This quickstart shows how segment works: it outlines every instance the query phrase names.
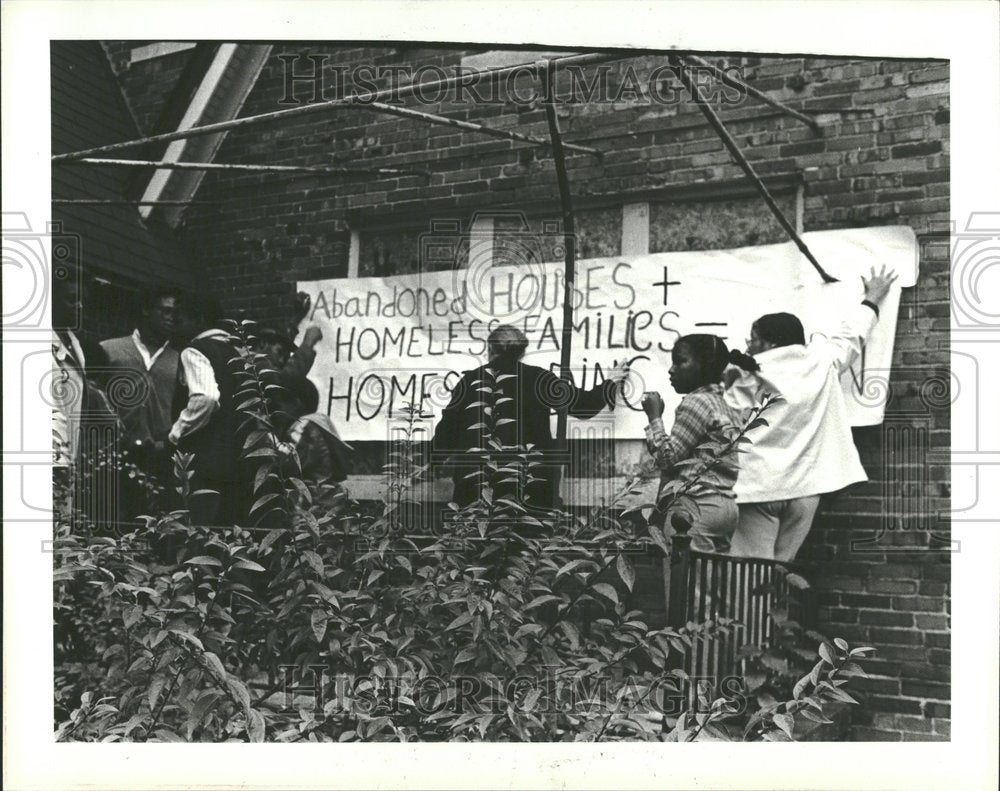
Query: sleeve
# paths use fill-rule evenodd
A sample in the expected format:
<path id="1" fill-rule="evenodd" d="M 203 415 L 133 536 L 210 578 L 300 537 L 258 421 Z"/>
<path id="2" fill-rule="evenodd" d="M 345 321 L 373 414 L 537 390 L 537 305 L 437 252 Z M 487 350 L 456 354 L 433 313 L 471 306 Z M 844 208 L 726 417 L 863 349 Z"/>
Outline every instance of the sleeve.
<path id="1" fill-rule="evenodd" d="M 465 427 L 463 419 L 463 413 L 472 391 L 472 381 L 471 372 L 467 372 L 461 376 L 452 391 L 450 403 L 445 407 L 435 428 L 431 446 L 433 450 L 452 451 L 463 449 L 462 436 Z"/>
<path id="2" fill-rule="evenodd" d="M 187 404 L 173 425 L 168 438 L 175 445 L 185 436 L 199 429 L 205 425 L 219 406 L 220 393 L 211 364 L 205 355 L 196 349 L 190 347 L 183 350 L 180 356 L 182 371 L 189 393 Z"/>
<path id="3" fill-rule="evenodd" d="M 668 471 L 678 462 L 690 457 L 693 451 L 707 432 L 707 425 L 709 417 L 708 410 L 700 407 L 693 398 L 684 398 L 677 408 L 673 425 L 669 436 L 665 431 L 662 420 L 658 418 L 653 420 L 646 428 L 646 437 L 647 447 L 661 471 Z"/>
<path id="4" fill-rule="evenodd" d="M 539 377 L 538 386 L 541 402 L 556 411 L 560 411 L 559 405 L 569 402 L 568 412 L 571 416 L 582 419 L 589 419 L 597 415 L 606 407 L 613 409 L 618 387 L 618 383 L 607 380 L 588 390 L 583 390 L 557 376 L 550 371 L 545 370 Z M 568 397 L 567 387 L 572 389 L 571 401 Z"/>
<path id="5" fill-rule="evenodd" d="M 860 353 L 863 344 L 867 339 L 876 323 L 878 318 L 874 310 L 862 303 L 853 307 L 836 332 L 831 337 L 821 337 L 809 343 L 810 350 L 816 349 L 829 358 L 830 364 L 840 372 L 846 370 L 855 360 Z"/>
<path id="6" fill-rule="evenodd" d="M 316 352 L 314 347 L 298 347 L 289 358 L 283 370 L 284 374 L 294 377 L 306 377 L 313 365 L 316 357 Z"/>

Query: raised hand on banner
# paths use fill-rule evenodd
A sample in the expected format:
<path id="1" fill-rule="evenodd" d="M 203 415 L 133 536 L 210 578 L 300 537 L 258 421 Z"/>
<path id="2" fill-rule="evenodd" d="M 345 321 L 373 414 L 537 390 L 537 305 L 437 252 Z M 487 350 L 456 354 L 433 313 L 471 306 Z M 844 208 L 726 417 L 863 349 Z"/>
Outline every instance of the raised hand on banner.
<path id="1" fill-rule="evenodd" d="M 321 330 L 317 325 L 312 325 L 305 330 L 302 341 L 300 345 L 307 348 L 312 348 L 322 339 L 323 335 Z"/>
<path id="2" fill-rule="evenodd" d="M 885 265 L 882 265 L 880 272 L 876 273 L 873 266 L 868 277 L 862 276 L 865 295 L 865 299 L 873 303 L 877 306 L 880 306 L 890 291 L 898 276 L 895 272 L 891 272 L 887 273 Z"/>
<path id="3" fill-rule="evenodd" d="M 627 361 L 622 361 L 617 364 L 609 374 L 608 379 L 618 385 L 623 385 L 627 379 L 630 371 L 629 362 Z"/>

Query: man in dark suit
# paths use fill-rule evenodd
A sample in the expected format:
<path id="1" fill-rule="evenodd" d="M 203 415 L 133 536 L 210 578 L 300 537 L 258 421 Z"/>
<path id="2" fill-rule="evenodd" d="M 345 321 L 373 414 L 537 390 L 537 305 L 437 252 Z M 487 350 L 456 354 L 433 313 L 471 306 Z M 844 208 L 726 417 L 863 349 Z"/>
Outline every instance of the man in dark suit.
<path id="1" fill-rule="evenodd" d="M 474 448 L 487 448 L 487 437 L 494 436 L 508 452 L 493 455 L 503 460 L 517 457 L 510 449 L 532 445 L 543 454 L 542 466 L 530 470 L 537 480 L 529 481 L 522 492 L 494 491 L 494 498 L 513 495 L 534 508 L 551 508 L 557 500 L 561 464 L 554 456 L 561 449 L 551 435 L 550 418 L 553 412 L 566 412 L 573 417 L 589 419 L 606 407 L 613 409 L 618 388 L 627 373 L 627 366 L 622 364 L 615 368 L 610 379 L 588 390 L 582 390 L 546 369 L 525 364 L 521 361 L 528 344 L 525 334 L 513 326 L 501 325 L 491 332 L 487 340 L 489 363 L 465 372 L 452 390 L 452 397 L 435 430 L 431 450 L 439 459 L 450 454 L 459 454 L 459 462 L 453 476 L 455 504 L 464 506 L 476 500 L 480 492 L 480 480 L 470 476 L 480 465 L 473 462 L 467 452 Z M 486 412 L 488 396 L 482 388 L 492 386 L 494 407 Z"/>

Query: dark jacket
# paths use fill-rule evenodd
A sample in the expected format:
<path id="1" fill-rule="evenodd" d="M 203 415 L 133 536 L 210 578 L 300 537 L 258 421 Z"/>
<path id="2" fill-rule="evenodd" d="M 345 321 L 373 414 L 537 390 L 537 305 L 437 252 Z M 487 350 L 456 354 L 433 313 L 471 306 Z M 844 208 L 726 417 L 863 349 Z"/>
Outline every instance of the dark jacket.
<path id="1" fill-rule="evenodd" d="M 559 450 L 551 432 L 550 419 L 552 413 L 566 412 L 573 417 L 589 419 L 606 407 L 612 408 L 617 390 L 617 383 L 607 381 L 588 390 L 581 390 L 548 370 L 518 362 L 494 362 L 464 373 L 453 389 L 451 401 L 445 409 L 435 431 L 431 446 L 433 462 L 442 463 L 447 456 L 485 446 L 490 426 L 495 426 L 494 434 L 503 446 L 533 446 L 546 453 L 546 466 L 535 472 L 543 478 L 535 489 L 535 496 L 527 495 L 541 506 L 553 502 L 560 461 L 554 451 Z M 459 467 L 454 474 L 456 486 L 455 501 L 462 505 L 474 498 L 474 489 L 466 478 L 469 469 Z M 483 411 L 483 393 L 479 388 L 488 381 L 490 370 L 495 374 L 498 406 L 494 415 L 486 415 Z"/>
<path id="2" fill-rule="evenodd" d="M 218 407 L 206 425 L 181 438 L 178 448 L 182 452 L 195 454 L 194 468 L 202 477 L 214 480 L 237 480 L 242 477 L 238 463 L 242 445 L 240 428 L 241 416 L 236 410 L 235 395 L 237 381 L 234 375 L 235 366 L 242 365 L 239 361 L 232 362 L 237 353 L 231 344 L 217 336 L 194 339 L 188 346 L 204 354 L 211 364 L 220 395 Z M 189 394 L 187 386 L 180 381 L 175 392 L 173 411 L 174 418 L 180 415 L 188 400 Z"/>

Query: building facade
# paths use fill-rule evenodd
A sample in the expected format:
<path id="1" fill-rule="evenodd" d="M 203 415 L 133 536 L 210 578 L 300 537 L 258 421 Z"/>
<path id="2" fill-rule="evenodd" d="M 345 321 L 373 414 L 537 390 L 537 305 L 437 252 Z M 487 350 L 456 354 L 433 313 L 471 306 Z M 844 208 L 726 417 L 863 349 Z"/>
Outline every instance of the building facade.
<path id="1" fill-rule="evenodd" d="M 870 381 L 866 397 L 887 399 L 884 425 L 854 431 L 869 481 L 825 500 L 801 556 L 816 564 L 822 631 L 879 649 L 861 686 L 868 697 L 867 720 L 854 726 L 856 739 L 948 739 L 950 716 L 950 544 L 948 531 L 951 376 L 949 369 L 949 68 L 946 62 L 730 55 L 709 57 L 768 95 L 814 117 L 822 134 L 780 111 L 729 88 L 711 87 L 710 102 L 785 212 L 804 231 L 905 224 L 916 232 L 920 254 L 917 286 L 903 291 L 889 385 Z M 412 169 L 427 175 L 322 174 L 210 171 L 196 183 L 167 184 L 192 205 L 151 210 L 149 218 L 168 225 L 200 280 L 215 289 L 232 314 L 277 321 L 290 314 L 298 281 L 416 272 L 435 266 L 421 256 L 420 238 L 444 220 L 464 234 L 486 219 L 496 248 L 520 233 L 542 238 L 560 223 L 560 203 L 550 151 L 376 111 L 362 105 L 314 110 L 228 131 L 210 154 L 212 162 Z M 642 54 L 561 78 L 557 116 L 566 141 L 601 150 L 601 158 L 571 152 L 566 166 L 577 215 L 578 255 L 583 258 L 650 252 L 721 249 L 786 241 L 785 235 L 695 105 L 686 100 L 661 54 Z M 254 65 L 248 84 L 227 88 L 225 69 L 213 87 L 235 97 L 229 116 L 244 117 L 315 104 L 359 90 L 448 76 L 457 68 L 476 69 L 532 61 L 538 55 L 469 48 L 346 45 L 295 42 L 241 55 Z M 155 49 L 156 42 L 103 42 L 104 49 L 141 135 L 176 129 L 201 84 L 218 55 L 199 46 Z M 534 79 L 522 73 L 493 94 L 449 91 L 397 102 L 400 106 L 539 137 L 548 136 L 545 109 L 533 95 Z M 379 443 L 361 443 L 364 471 L 374 474 L 381 463 Z"/>

